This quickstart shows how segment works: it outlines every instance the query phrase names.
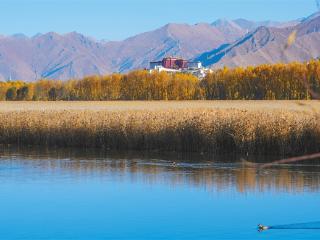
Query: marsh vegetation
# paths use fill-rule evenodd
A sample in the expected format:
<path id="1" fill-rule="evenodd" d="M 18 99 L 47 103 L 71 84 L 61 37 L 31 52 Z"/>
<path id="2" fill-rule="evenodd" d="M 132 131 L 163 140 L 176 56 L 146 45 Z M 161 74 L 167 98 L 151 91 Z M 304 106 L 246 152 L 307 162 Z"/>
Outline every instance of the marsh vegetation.
<path id="1" fill-rule="evenodd" d="M 214 154 L 226 152 L 230 153 L 253 154 L 276 154 L 283 156 L 316 152 L 320 150 L 320 103 L 316 101 L 301 101 L 297 102 L 283 101 L 224 101 L 146 102 L 5 102 L 0 105 L 0 144 L 58 146 L 63 147 L 70 146 L 114 150 L 169 151 L 207 153 Z"/>

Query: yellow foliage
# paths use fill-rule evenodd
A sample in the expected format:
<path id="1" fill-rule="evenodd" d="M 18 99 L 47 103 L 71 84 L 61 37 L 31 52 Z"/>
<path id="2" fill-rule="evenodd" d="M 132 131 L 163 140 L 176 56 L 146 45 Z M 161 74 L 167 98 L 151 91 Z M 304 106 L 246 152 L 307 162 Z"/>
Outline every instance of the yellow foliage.
<path id="1" fill-rule="evenodd" d="M 34 82 L 24 82 L 20 81 L 0 82 L 0 100 L 89 100 L 93 101 L 112 100 L 196 100 L 205 99 L 209 100 L 218 99 L 240 100 L 244 99 L 271 100 L 276 99 L 289 100 L 303 100 L 317 98 L 320 91 L 320 60 L 313 60 L 305 63 L 299 63 L 295 62 L 287 64 L 280 63 L 271 65 L 266 64 L 254 67 L 250 66 L 246 68 L 238 67 L 233 69 L 225 67 L 208 74 L 204 79 L 200 80 L 194 76 L 189 74 L 171 74 L 164 72 L 156 72 L 150 73 L 144 70 L 138 70 L 130 72 L 126 74 L 115 74 L 103 76 L 89 76 L 79 80 L 70 80 L 65 82 L 53 80 L 41 80 Z"/>

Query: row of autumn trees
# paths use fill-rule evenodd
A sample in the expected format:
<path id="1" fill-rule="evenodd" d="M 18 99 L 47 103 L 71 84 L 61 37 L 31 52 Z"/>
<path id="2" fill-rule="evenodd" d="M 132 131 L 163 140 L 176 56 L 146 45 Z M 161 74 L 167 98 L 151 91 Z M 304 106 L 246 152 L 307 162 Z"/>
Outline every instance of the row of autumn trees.
<path id="1" fill-rule="evenodd" d="M 192 75 L 186 74 L 149 73 L 143 70 L 134 71 L 127 74 L 115 74 L 104 76 L 94 76 L 86 77 L 80 80 L 59 81 L 49 80 L 41 80 L 31 83 L 19 81 L 0 82 L 0 100 L 114 100 L 188 100 L 205 99 L 209 100 L 220 99 L 312 99 L 311 91 L 320 92 L 320 60 L 313 60 L 306 63 L 298 63 L 265 65 L 243 68 L 239 67 L 233 69 L 225 68 L 209 73 L 204 79 L 199 80 Z"/>

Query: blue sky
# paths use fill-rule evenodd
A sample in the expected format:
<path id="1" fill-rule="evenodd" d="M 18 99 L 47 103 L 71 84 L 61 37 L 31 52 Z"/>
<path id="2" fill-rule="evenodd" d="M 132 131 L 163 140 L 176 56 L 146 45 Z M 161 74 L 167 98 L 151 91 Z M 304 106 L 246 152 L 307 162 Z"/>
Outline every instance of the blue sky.
<path id="1" fill-rule="evenodd" d="M 43 33 L 53 31 L 60 33 L 75 31 L 100 39 L 115 40 L 120 40 L 138 33 L 151 30 L 159 27 L 169 22 L 185 23 L 212 22 L 218 18 L 226 18 L 230 19 L 239 18 L 246 18 L 252 20 L 289 20 L 307 16 L 316 11 L 316 5 L 315 0 L 155 0 L 45 0 L 0 0 L 0 34 L 7 35 L 17 33 L 23 33 L 30 36 L 34 35 L 39 32 Z"/>

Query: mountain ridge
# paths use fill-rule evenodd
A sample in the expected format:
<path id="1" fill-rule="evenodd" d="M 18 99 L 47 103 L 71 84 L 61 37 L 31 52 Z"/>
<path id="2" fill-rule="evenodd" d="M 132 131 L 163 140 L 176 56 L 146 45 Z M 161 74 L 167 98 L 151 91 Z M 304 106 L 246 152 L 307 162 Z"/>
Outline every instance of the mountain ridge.
<path id="1" fill-rule="evenodd" d="M 220 68 L 226 66 L 231 67 L 255 65 L 269 63 L 273 63 L 297 61 L 306 61 L 311 59 L 320 57 L 320 45 L 318 44 L 320 40 L 320 16 L 317 16 L 304 20 L 299 24 L 294 26 L 284 28 L 264 27 L 259 27 L 254 31 L 247 34 L 245 36 L 238 40 L 221 48 L 217 48 L 198 56 L 195 60 L 199 60 L 206 66 L 214 68 Z M 287 48 L 286 47 L 289 36 L 294 33 L 296 36 L 295 43 Z"/>
<path id="2" fill-rule="evenodd" d="M 289 29 L 308 24 L 309 30 L 318 29 L 317 23 L 313 23 L 313 19 L 317 19 L 317 13 L 304 19 L 287 22 L 274 22 L 270 21 L 258 22 L 243 19 L 229 20 L 223 19 L 217 20 L 212 23 L 185 24 L 177 23 L 169 23 L 157 29 L 132 36 L 122 41 L 100 41 L 76 32 L 61 34 L 50 32 L 29 37 L 22 34 L 17 34 L 9 36 L 0 36 L 0 80 L 9 80 L 7 79 L 33 81 L 43 78 L 64 80 L 83 77 L 87 75 L 98 74 L 102 75 L 114 72 L 125 72 L 135 69 L 147 68 L 150 61 L 160 60 L 167 56 L 178 56 L 188 59 L 195 59 L 203 61 L 204 65 L 213 67 L 246 65 L 253 62 L 243 59 L 258 52 L 263 55 L 252 57 L 258 63 L 268 61 L 273 62 L 282 58 L 272 59 L 264 49 L 271 42 L 272 37 L 277 39 L 281 36 L 281 45 L 289 33 Z M 297 31 L 298 38 L 306 35 L 303 29 Z M 312 47 L 318 49 L 314 45 L 315 37 L 310 40 Z M 306 55 L 304 51 L 302 59 L 306 59 Z M 287 60 L 295 58 L 289 56 Z M 315 52 L 319 51 L 309 48 Z M 264 24 L 269 26 L 260 26 Z"/>

